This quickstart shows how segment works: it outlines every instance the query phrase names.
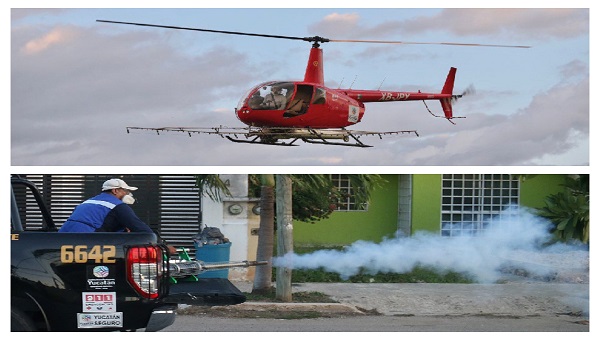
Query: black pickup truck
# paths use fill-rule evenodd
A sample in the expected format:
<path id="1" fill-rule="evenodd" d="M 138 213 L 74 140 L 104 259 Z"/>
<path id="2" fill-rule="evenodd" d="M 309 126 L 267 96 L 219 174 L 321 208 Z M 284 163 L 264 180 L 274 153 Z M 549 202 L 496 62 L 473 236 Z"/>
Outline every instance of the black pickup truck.
<path id="1" fill-rule="evenodd" d="M 213 269 L 211 265 L 192 259 L 172 256 L 156 234 L 132 233 L 59 233 L 36 187 L 32 182 L 12 176 L 11 213 L 11 331 L 157 331 L 173 324 L 179 304 L 196 305 L 229 305 L 243 303 L 246 298 L 229 280 L 221 278 L 196 278 L 201 271 Z M 20 196 L 26 191 L 28 205 L 37 204 L 44 221 L 35 221 L 36 230 L 28 230 L 28 223 L 21 218 L 23 207 L 18 206 L 14 191 L 16 187 Z M 230 267 L 251 266 L 258 263 L 242 262 L 225 264 Z"/>

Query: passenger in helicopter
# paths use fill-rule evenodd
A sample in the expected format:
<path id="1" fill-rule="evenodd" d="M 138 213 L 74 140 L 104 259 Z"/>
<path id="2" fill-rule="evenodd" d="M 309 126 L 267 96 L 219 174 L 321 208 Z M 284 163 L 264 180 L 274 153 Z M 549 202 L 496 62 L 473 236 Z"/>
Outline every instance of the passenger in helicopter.
<path id="1" fill-rule="evenodd" d="M 306 113 L 307 109 L 307 103 L 303 100 L 299 98 L 295 98 L 291 103 L 289 108 L 284 112 L 283 117 L 288 118 L 297 116 Z"/>

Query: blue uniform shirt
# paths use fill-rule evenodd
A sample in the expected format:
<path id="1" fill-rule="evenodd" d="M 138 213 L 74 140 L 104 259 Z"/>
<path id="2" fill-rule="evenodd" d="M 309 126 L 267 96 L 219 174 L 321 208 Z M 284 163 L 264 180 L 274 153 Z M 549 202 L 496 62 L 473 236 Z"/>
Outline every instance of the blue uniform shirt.
<path id="1" fill-rule="evenodd" d="M 96 196 L 87 200 L 75 208 L 72 214 L 59 230 L 59 232 L 93 232 L 97 231 L 114 232 L 122 231 L 143 232 L 153 233 L 153 231 L 142 221 L 138 218 L 130 206 L 124 203 L 112 194 L 104 192 Z"/>

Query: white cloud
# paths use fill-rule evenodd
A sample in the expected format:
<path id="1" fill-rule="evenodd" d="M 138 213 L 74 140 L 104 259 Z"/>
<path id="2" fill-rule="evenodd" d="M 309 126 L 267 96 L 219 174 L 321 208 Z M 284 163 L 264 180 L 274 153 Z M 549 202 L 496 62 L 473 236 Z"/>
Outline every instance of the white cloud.
<path id="1" fill-rule="evenodd" d="M 589 29 L 589 9 L 580 9 L 558 8 L 554 9 L 544 8 L 523 9 L 511 8 L 458 8 L 456 9 L 445 9 L 438 14 L 430 17 L 422 17 L 407 21 L 400 26 L 410 32 L 417 32 L 435 30 L 449 30 L 459 35 L 465 36 L 484 35 L 496 35 L 508 37 L 517 37 L 521 38 L 528 37 L 540 38 L 557 37 L 564 38 L 587 34 Z"/>

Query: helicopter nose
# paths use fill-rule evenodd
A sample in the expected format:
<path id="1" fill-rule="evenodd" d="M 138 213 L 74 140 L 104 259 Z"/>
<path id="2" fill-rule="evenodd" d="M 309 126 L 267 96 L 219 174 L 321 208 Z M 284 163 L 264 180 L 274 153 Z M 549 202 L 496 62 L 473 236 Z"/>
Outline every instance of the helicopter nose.
<path id="1" fill-rule="evenodd" d="M 248 121 L 248 120 L 252 113 L 252 109 L 251 109 L 248 107 L 244 107 L 236 109 L 236 115 L 240 121 L 244 122 L 245 124 L 249 124 Z"/>

